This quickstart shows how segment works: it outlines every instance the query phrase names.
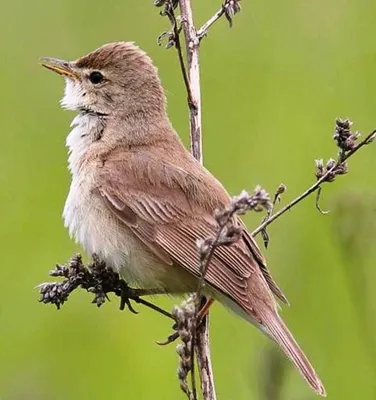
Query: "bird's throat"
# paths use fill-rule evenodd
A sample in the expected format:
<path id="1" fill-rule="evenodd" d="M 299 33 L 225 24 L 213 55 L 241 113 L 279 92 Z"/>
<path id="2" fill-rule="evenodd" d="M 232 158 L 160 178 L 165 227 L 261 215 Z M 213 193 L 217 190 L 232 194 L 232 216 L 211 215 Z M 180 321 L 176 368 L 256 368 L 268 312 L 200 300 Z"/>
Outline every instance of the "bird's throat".
<path id="1" fill-rule="evenodd" d="M 89 150 L 90 146 L 95 142 L 101 140 L 107 123 L 107 117 L 95 113 L 83 111 L 75 117 L 71 124 L 72 129 L 66 140 L 66 145 L 69 150 L 68 165 L 73 176 L 78 173 L 79 168 L 82 159 Z"/>

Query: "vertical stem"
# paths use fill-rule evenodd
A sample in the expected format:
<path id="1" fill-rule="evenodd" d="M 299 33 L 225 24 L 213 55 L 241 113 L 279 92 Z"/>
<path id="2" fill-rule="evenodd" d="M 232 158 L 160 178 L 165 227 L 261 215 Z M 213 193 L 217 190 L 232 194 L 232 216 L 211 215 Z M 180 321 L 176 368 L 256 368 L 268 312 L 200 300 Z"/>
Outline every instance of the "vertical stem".
<path id="1" fill-rule="evenodd" d="M 190 0 L 179 0 L 182 20 L 182 24 L 186 43 L 187 55 L 188 78 L 190 87 L 190 95 L 188 98 L 190 113 L 190 125 L 191 151 L 194 157 L 201 163 L 203 162 L 202 149 L 201 106 L 200 83 L 199 54 L 199 41 L 194 24 Z"/>
<path id="2" fill-rule="evenodd" d="M 202 398 L 205 400 L 216 400 L 215 386 L 214 382 L 214 378 L 211 359 L 210 349 L 209 328 L 209 314 L 207 314 L 205 318 L 197 329 L 196 334 L 196 346 L 197 360 L 199 372 L 201 386 Z"/>
<path id="3" fill-rule="evenodd" d="M 188 100 L 190 119 L 190 128 L 191 152 L 196 159 L 203 164 L 202 145 L 201 105 L 200 82 L 199 57 L 199 48 L 200 42 L 194 24 L 190 0 L 179 0 L 183 30 L 186 44 L 188 77 L 189 85 L 188 96 Z M 204 400 L 216 400 L 215 386 L 210 353 L 209 332 L 209 316 L 208 314 L 197 329 L 194 337 L 195 343 L 195 351 L 197 355 L 197 360 L 200 379 L 202 396 Z"/>

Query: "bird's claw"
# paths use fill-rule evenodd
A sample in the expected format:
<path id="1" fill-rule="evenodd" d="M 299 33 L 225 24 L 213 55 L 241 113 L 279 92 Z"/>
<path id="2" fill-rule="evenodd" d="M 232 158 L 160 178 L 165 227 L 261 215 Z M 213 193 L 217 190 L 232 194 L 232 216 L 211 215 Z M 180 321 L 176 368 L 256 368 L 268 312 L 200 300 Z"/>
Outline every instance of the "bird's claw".
<path id="1" fill-rule="evenodd" d="M 120 281 L 119 289 L 117 294 L 120 296 L 120 304 L 119 308 L 120 310 L 124 310 L 126 305 L 130 312 L 135 313 L 133 314 L 138 314 L 138 313 L 133 307 L 130 301 L 131 300 L 137 301 L 140 298 L 134 294 L 134 289 L 130 288 L 126 283 L 125 281 Z"/>
<path id="2" fill-rule="evenodd" d="M 173 332 L 175 333 L 170 334 L 165 341 L 157 341 L 156 343 L 161 346 L 164 346 L 174 342 L 179 338 L 179 333 L 177 332 Z"/>
<path id="3" fill-rule="evenodd" d="M 134 314 L 138 314 L 138 311 L 135 310 L 132 305 L 130 301 L 130 298 L 121 296 L 120 304 L 119 308 L 120 310 L 124 310 L 126 305 L 128 309 L 128 310 Z M 134 300 L 133 298 L 132 300 Z"/>
<path id="4" fill-rule="evenodd" d="M 161 346 L 164 346 L 174 342 L 179 338 L 179 332 L 177 331 L 178 327 L 178 325 L 176 321 L 171 328 L 176 332 L 171 333 L 164 341 L 157 341 L 156 343 Z"/>

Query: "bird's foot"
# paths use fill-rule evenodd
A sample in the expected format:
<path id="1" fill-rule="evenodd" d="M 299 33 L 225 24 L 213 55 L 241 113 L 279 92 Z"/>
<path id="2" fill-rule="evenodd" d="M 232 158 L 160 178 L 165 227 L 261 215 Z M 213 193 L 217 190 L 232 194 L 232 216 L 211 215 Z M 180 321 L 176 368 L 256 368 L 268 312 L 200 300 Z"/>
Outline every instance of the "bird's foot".
<path id="1" fill-rule="evenodd" d="M 114 293 L 120 297 L 120 310 L 124 310 L 126 305 L 130 311 L 135 314 L 139 313 L 132 307 L 131 300 L 139 304 L 142 304 L 158 312 L 163 315 L 173 319 L 172 314 L 166 311 L 152 303 L 145 300 L 140 297 L 151 295 L 164 294 L 165 292 L 158 289 L 136 289 L 130 288 L 124 280 L 120 280 L 117 291 Z"/>
<path id="2" fill-rule="evenodd" d="M 138 313 L 133 307 L 130 301 L 131 300 L 137 301 L 139 298 L 139 294 L 137 293 L 137 289 L 134 289 L 130 288 L 126 282 L 122 280 L 120 280 L 118 290 L 114 293 L 120 297 L 120 307 L 119 305 L 120 310 L 124 310 L 126 305 L 128 307 L 129 311 L 130 311 L 135 314 L 139 314 Z"/>

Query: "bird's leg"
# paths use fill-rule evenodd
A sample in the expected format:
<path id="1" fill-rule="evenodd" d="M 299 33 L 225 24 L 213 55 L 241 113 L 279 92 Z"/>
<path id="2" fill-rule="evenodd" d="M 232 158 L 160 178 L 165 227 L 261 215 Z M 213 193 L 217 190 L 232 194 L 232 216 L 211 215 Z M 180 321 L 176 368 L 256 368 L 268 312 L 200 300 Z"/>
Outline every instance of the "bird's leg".
<path id="1" fill-rule="evenodd" d="M 120 310 L 124 310 L 125 306 L 133 313 L 137 314 L 138 312 L 134 310 L 133 306 L 131 304 L 130 300 L 132 300 L 139 304 L 142 304 L 172 319 L 174 317 L 169 313 L 161 308 L 141 298 L 142 296 L 162 294 L 165 294 L 165 291 L 158 289 L 136 289 L 130 288 L 124 280 L 120 280 L 118 288 L 114 293 L 121 298 L 120 303 Z"/>
<path id="2" fill-rule="evenodd" d="M 205 301 L 201 307 L 197 315 L 197 319 L 196 328 L 200 326 L 203 321 L 205 317 L 208 313 L 211 306 L 214 302 L 214 299 L 209 298 L 205 298 Z M 157 344 L 162 345 L 166 345 L 172 343 L 179 338 L 180 334 L 177 330 L 178 323 L 176 321 L 172 328 L 176 331 L 169 335 L 165 341 L 158 341 Z"/>
<path id="3" fill-rule="evenodd" d="M 209 309 L 214 302 L 214 299 L 210 298 L 205 298 L 205 302 L 201 307 L 198 314 L 198 326 L 200 325 L 207 314 L 208 314 L 209 310 Z"/>

